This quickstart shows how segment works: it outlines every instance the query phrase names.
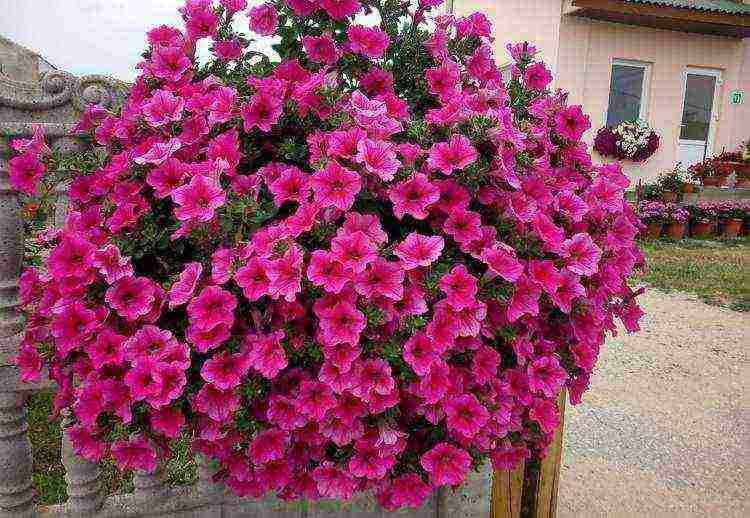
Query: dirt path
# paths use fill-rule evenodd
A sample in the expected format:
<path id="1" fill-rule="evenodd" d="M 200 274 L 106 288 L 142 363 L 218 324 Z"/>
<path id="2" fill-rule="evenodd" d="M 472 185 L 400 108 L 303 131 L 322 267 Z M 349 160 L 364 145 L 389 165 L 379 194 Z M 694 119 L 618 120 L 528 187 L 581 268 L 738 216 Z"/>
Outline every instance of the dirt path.
<path id="1" fill-rule="evenodd" d="M 750 516 L 750 315 L 712 307 L 686 295 L 650 291 L 642 299 L 647 314 L 640 333 L 632 336 L 622 335 L 608 342 L 602 353 L 599 370 L 582 404 L 568 409 L 566 417 L 566 446 L 559 496 L 559 518 L 606 517 L 706 517 L 729 518 Z"/>

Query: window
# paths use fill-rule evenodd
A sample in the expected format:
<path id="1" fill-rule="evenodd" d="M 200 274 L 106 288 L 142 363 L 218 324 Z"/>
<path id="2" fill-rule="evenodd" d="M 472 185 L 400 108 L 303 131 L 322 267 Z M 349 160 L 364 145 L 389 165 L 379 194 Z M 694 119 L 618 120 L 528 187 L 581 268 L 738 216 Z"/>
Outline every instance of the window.
<path id="1" fill-rule="evenodd" d="M 646 119 L 648 103 L 647 95 L 650 76 L 650 64 L 636 61 L 614 60 L 612 68 L 607 118 L 607 126 L 613 126 L 625 121 L 631 121 L 637 119 Z"/>

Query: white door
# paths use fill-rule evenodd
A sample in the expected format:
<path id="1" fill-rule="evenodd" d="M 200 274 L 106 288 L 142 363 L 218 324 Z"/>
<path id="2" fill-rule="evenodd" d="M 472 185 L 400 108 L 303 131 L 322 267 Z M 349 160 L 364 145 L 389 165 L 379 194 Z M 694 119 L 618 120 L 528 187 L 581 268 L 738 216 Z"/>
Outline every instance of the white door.
<path id="1" fill-rule="evenodd" d="M 679 142 L 679 152 L 678 159 L 685 167 L 700 162 L 705 158 L 713 155 L 713 142 L 717 117 L 716 102 L 721 83 L 721 71 L 709 69 L 690 68 L 686 71 L 685 78 L 684 99 Z"/>

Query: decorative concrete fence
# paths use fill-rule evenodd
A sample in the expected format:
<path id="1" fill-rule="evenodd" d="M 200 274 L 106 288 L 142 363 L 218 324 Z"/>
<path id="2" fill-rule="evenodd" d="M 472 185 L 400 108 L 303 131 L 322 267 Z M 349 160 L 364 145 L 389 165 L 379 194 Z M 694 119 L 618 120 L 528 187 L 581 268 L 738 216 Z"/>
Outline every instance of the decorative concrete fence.
<path id="1" fill-rule="evenodd" d="M 10 187 L 8 178 L 9 142 L 15 138 L 32 136 L 34 124 L 41 124 L 52 147 L 62 153 L 83 151 L 86 144 L 71 133 L 77 115 L 86 104 L 93 103 L 108 107 L 116 106 L 127 95 L 123 84 L 102 76 L 74 77 L 64 72 L 52 71 L 44 75 L 40 83 L 20 83 L 0 76 L 0 516 L 17 518 L 78 516 L 115 517 L 147 517 L 154 516 L 235 518 L 373 518 L 389 516 L 416 518 L 518 518 L 522 515 L 537 518 L 554 518 L 559 472 L 562 430 L 558 430 L 548 458 L 530 472 L 522 466 L 513 472 L 497 472 L 493 478 L 488 467 L 472 475 L 468 484 L 457 490 L 438 490 L 420 510 L 390 513 L 379 509 L 372 498 L 365 497 L 350 503 L 328 501 L 290 504 L 272 499 L 259 502 L 234 497 L 221 485 L 213 481 L 211 467 L 201 458 L 197 459 L 199 480 L 192 486 L 167 487 L 159 474 L 134 474 L 134 493 L 104 498 L 99 482 L 100 472 L 97 465 L 76 456 L 63 433 L 62 461 L 66 471 L 68 501 L 63 504 L 41 508 L 34 504 L 31 448 L 28 440 L 25 401 L 30 393 L 55 389 L 50 381 L 33 385 L 21 383 L 14 360 L 22 335 L 22 320 L 18 313 L 19 295 L 18 285 L 24 249 L 23 227 L 17 195 Z M 54 225 L 62 225 L 67 209 L 67 194 L 62 187 L 58 192 Z M 532 488 L 523 486 L 530 480 Z"/>

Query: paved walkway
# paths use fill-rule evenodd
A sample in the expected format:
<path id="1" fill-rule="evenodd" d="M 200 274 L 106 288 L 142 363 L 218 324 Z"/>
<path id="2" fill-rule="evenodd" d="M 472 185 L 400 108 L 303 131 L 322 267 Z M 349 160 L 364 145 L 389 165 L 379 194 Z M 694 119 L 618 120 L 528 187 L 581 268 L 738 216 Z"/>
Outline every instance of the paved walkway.
<path id="1" fill-rule="evenodd" d="M 566 446 L 559 496 L 559 518 L 618 517 L 732 518 L 750 517 L 750 326 L 750 315 L 711 307 L 687 295 L 650 291 L 642 299 L 646 314 L 641 333 L 632 336 L 622 335 L 609 341 L 602 352 L 599 370 L 581 405 L 568 408 L 566 416 Z"/>

